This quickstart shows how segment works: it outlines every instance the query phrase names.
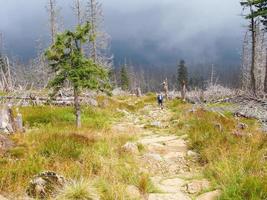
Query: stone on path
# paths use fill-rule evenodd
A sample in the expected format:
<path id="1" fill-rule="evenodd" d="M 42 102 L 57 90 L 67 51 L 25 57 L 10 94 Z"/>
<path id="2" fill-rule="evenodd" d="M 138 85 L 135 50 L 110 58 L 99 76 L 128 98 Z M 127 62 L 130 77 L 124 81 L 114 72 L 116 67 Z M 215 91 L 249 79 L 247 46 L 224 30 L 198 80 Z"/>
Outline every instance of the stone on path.
<path id="1" fill-rule="evenodd" d="M 167 109 L 161 110 L 156 110 L 155 107 L 147 106 L 143 109 L 149 111 L 149 114 L 145 116 L 141 116 L 141 118 L 145 118 L 150 121 L 148 123 L 153 127 L 159 127 L 154 133 L 153 129 L 142 129 L 139 131 L 144 133 L 140 134 L 141 138 L 138 142 L 144 146 L 146 150 L 145 154 L 139 156 L 140 160 L 141 170 L 148 172 L 152 176 L 151 180 L 153 184 L 159 191 L 158 193 L 154 193 L 148 194 L 147 200 L 191 200 L 191 196 L 194 196 L 205 190 L 208 190 L 210 186 L 208 180 L 194 180 L 194 177 L 198 177 L 201 176 L 199 169 L 195 167 L 194 158 L 198 158 L 199 154 L 188 149 L 187 138 L 188 138 L 187 134 L 179 137 L 171 134 L 166 134 L 166 128 L 170 122 L 168 116 L 170 116 Z M 138 195 L 137 189 L 133 187 L 128 187 L 126 191 L 131 190 Z M 214 193 L 208 194 L 208 193 L 198 197 L 200 198 L 205 198 L 214 195 Z M 199 200 L 214 200 L 212 199 L 196 199 Z M 194 159 L 186 159 L 189 157 Z M 190 178 L 190 183 L 187 178 Z"/>
<path id="2" fill-rule="evenodd" d="M 140 140 L 140 143 L 144 145 L 147 144 L 159 143 L 163 143 L 173 140 L 178 139 L 176 138 L 178 137 L 174 136 L 171 135 L 167 136 L 152 135 L 150 136 L 144 137 L 144 138 Z"/>
<path id="3" fill-rule="evenodd" d="M 205 190 L 209 189 L 210 185 L 209 181 L 205 180 L 194 180 L 190 183 L 186 184 L 186 192 L 188 192 L 190 194 L 196 194 L 204 190 Z"/>
<path id="4" fill-rule="evenodd" d="M 221 193 L 219 190 L 216 190 L 211 192 L 205 193 L 197 197 L 196 200 L 214 200 L 218 199 Z"/>
<path id="5" fill-rule="evenodd" d="M 148 200 L 191 200 L 191 198 L 190 198 L 181 192 L 176 192 L 178 193 L 164 194 L 151 194 L 149 195 Z"/>
<path id="6" fill-rule="evenodd" d="M 152 161 L 163 161 L 163 159 L 159 154 L 147 153 L 146 154 L 145 153 L 143 157 L 149 161 L 149 160 Z"/>
<path id="7" fill-rule="evenodd" d="M 172 179 L 168 179 L 164 180 L 157 184 L 156 183 L 156 187 L 158 187 L 160 191 L 162 191 L 164 193 L 176 193 L 181 191 L 181 187 L 185 184 L 185 181 L 182 179 L 178 178 L 174 178 Z"/>

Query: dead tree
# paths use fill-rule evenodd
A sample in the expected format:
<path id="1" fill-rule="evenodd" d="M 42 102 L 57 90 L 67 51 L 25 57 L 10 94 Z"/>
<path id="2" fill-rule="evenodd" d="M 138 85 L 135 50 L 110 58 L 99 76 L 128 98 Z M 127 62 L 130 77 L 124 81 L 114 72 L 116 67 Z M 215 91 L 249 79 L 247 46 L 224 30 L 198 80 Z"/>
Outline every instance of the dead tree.
<path id="1" fill-rule="evenodd" d="M 266 66 L 266 52 L 265 35 L 265 31 L 264 33 L 263 28 L 260 23 L 261 22 L 257 22 L 255 30 L 255 53 L 255 67 L 254 74 L 255 72 L 256 89 L 257 93 L 263 93 L 264 91 L 264 86 Z"/>
<path id="2" fill-rule="evenodd" d="M 265 44 L 265 54 L 266 52 L 265 57 L 265 71 L 264 86 L 264 92 L 267 93 L 267 51 L 266 38 L 264 38 Z"/>
<path id="3" fill-rule="evenodd" d="M 184 102 L 186 99 L 186 83 L 187 82 L 183 81 L 181 91 L 181 97 Z"/>
<path id="4" fill-rule="evenodd" d="M 56 0 L 48 0 L 48 5 L 46 7 L 47 11 L 49 14 L 49 20 L 50 32 L 51 42 L 54 43 L 55 41 L 56 35 L 58 31 L 59 26 L 58 22 L 58 18 L 59 10 L 57 7 L 57 5 Z"/>
<path id="5" fill-rule="evenodd" d="M 251 35 L 252 43 L 251 60 L 251 73 L 250 71 L 251 77 L 251 88 L 254 95 L 256 95 L 256 84 L 255 71 L 255 67 L 256 49 L 256 21 L 254 17 L 252 17 L 251 17 L 250 26 Z M 249 5 L 250 12 L 251 16 L 252 16 L 254 15 L 254 11 L 252 5 Z"/>
<path id="6" fill-rule="evenodd" d="M 0 33 L 0 87 L 2 91 L 8 92 L 12 91 L 14 86 L 13 87 L 13 82 L 11 72 L 11 68 L 8 56 L 4 55 L 3 50 L 3 35 L 4 34 Z"/>
<path id="7" fill-rule="evenodd" d="M 85 18 L 85 12 L 83 8 L 84 8 L 83 1 L 84 0 L 72 0 L 74 1 L 73 4 L 72 8 L 76 17 L 77 23 L 79 25 L 81 25 L 83 22 Z"/>
<path id="8" fill-rule="evenodd" d="M 103 26 L 104 18 L 103 14 L 102 5 L 96 0 L 88 0 L 88 2 L 86 14 L 86 20 L 90 22 L 92 27 L 91 32 L 92 30 L 92 35 L 96 36 L 95 37 L 95 41 L 90 42 L 88 52 L 89 57 L 93 59 L 93 61 L 105 67 L 110 68 L 112 65 L 113 57 L 109 55 L 110 41 L 110 37 L 104 30 Z"/>
<path id="9" fill-rule="evenodd" d="M 251 69 L 251 45 L 248 32 L 246 32 L 243 42 L 242 53 L 242 62 L 241 73 L 242 89 L 246 91 L 247 91 L 250 89 L 251 85 L 251 78 L 250 73 Z"/>
<path id="10" fill-rule="evenodd" d="M 166 78 L 162 85 L 163 85 L 163 89 L 165 96 L 166 99 L 169 99 L 169 92 L 168 79 Z"/>

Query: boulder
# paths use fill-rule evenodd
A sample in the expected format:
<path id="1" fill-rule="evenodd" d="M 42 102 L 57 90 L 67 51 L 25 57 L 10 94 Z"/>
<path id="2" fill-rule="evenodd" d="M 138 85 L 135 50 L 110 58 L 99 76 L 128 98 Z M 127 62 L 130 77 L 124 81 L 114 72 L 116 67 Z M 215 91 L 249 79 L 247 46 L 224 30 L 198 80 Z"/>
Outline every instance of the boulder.
<path id="1" fill-rule="evenodd" d="M 26 191 L 29 197 L 35 198 L 39 198 L 43 199 L 50 196 L 54 195 L 54 193 L 61 189 L 62 189 L 66 182 L 65 178 L 62 176 L 61 176 L 54 172 L 46 171 L 48 172 L 43 172 L 35 176 L 30 182 Z"/>
<path id="2" fill-rule="evenodd" d="M 0 132 L 8 134 L 10 133 L 14 133 L 12 132 L 14 131 L 11 124 L 10 123 L 9 117 L 9 113 L 7 108 L 1 108 L 0 111 Z"/>
<path id="3" fill-rule="evenodd" d="M 123 147 L 122 145 L 122 150 L 125 152 L 133 154 L 138 154 L 139 152 L 137 145 L 133 143 L 130 142 L 126 143 Z"/>

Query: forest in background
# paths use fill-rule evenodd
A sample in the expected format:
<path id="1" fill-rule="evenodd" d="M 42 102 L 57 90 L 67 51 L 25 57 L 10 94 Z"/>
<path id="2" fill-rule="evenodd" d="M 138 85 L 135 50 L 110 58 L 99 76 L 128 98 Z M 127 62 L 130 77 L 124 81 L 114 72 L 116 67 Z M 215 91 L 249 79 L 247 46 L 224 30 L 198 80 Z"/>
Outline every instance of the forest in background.
<path id="1" fill-rule="evenodd" d="M 113 74 L 112 76 L 114 87 L 121 87 L 121 77 L 120 72 L 122 67 L 126 66 L 129 79 L 129 90 L 134 91 L 134 88 L 139 87 L 145 92 L 159 90 L 161 84 L 167 77 L 171 91 L 178 88 L 177 80 L 178 76 L 177 72 L 180 59 L 187 59 L 177 56 L 177 61 L 172 64 L 166 64 L 162 63 L 156 64 L 151 64 L 140 61 L 136 58 L 128 57 L 123 58 L 112 54 L 112 38 L 105 32 L 104 21 L 104 16 L 101 1 L 90 1 L 74 0 L 72 6 L 72 13 L 77 25 L 87 20 L 95 24 L 95 31 L 97 34 L 97 39 L 93 47 L 89 45 L 84 46 L 87 56 L 92 56 L 90 52 L 93 49 L 98 58 L 102 59 L 103 65 L 108 65 Z M 22 61 L 16 56 L 7 55 L 4 47 L 5 37 L 2 33 L 0 43 L 1 47 L 2 63 L 6 63 L 7 57 L 10 67 L 12 87 L 23 88 L 45 88 L 52 73 L 50 73 L 46 62 L 43 58 L 43 53 L 46 47 L 46 41 L 38 40 L 36 43 L 37 57 L 28 61 Z M 188 89 L 202 88 L 208 84 L 213 69 L 216 73 L 216 81 L 221 84 L 228 87 L 236 88 L 241 86 L 236 80 L 240 78 L 240 66 L 233 62 L 222 61 L 223 64 L 219 65 L 204 61 L 198 61 L 185 60 L 188 68 L 188 76 L 189 84 Z M 43 7 L 47 12 L 47 20 L 49 25 L 50 41 L 52 42 L 58 32 L 61 32 L 64 28 L 61 13 L 61 7 L 56 0 L 47 1 L 47 5 Z M 8 74 L 5 69 L 4 73 Z"/>

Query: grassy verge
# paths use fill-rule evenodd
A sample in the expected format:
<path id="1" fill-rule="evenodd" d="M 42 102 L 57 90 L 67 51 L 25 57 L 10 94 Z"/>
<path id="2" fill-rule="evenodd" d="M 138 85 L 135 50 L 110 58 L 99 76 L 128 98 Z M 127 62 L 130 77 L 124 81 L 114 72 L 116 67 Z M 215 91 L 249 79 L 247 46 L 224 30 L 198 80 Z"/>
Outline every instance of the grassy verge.
<path id="1" fill-rule="evenodd" d="M 82 116 L 83 128 L 78 131 L 75 127 L 75 120 L 72 107 L 53 107 L 49 106 L 37 107 L 29 107 L 19 108 L 24 118 L 24 123 L 28 130 L 25 134 L 12 135 L 12 139 L 17 146 L 7 152 L 5 156 L 0 159 L 0 193 L 5 194 L 13 194 L 22 195 L 25 191 L 27 185 L 32 177 L 42 171 L 54 171 L 64 176 L 68 179 L 77 180 L 89 180 L 100 194 L 102 200 L 119 200 L 130 199 L 125 192 L 125 188 L 129 185 L 135 185 L 142 190 L 148 190 L 147 178 L 139 171 L 135 158 L 120 150 L 127 141 L 136 140 L 128 134 L 117 134 L 115 130 L 111 129 L 112 123 L 122 120 L 123 114 L 117 110 L 120 109 L 126 110 L 129 112 L 134 112 L 143 107 L 152 100 L 152 96 L 139 99 L 132 97 L 122 97 L 118 98 L 98 97 L 99 107 L 95 108 L 89 107 L 84 107 Z M 83 188 L 78 183 L 77 190 Z"/>
<path id="2" fill-rule="evenodd" d="M 200 109 L 195 112 L 188 112 L 191 106 L 178 101 L 174 101 L 169 105 L 174 113 L 173 119 L 176 128 L 173 131 L 180 135 L 187 133 L 189 138 L 190 147 L 200 153 L 201 157 L 200 163 L 205 166 L 205 174 L 213 183 L 215 187 L 219 187 L 222 191 L 221 200 L 228 200 L 232 199 L 239 200 L 262 200 L 267 199 L 267 161 L 266 157 L 267 153 L 267 136 L 258 129 L 259 125 L 255 120 L 238 119 L 234 118 L 230 113 L 224 113 L 226 117 L 224 117 L 216 113 L 204 111 L 205 110 Z M 246 123 L 249 127 L 244 130 L 238 129 L 238 122 Z M 237 131 L 241 136 L 236 136 Z"/>

